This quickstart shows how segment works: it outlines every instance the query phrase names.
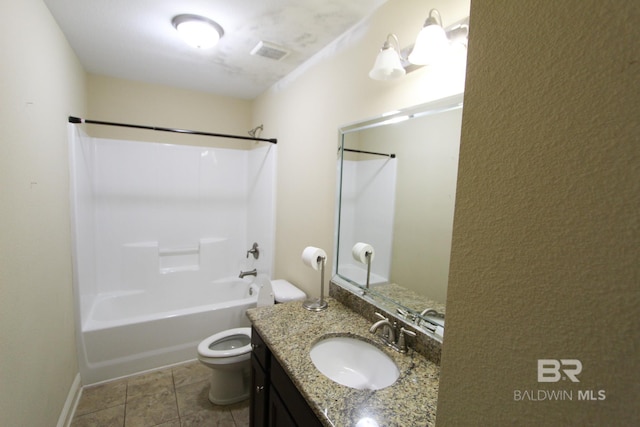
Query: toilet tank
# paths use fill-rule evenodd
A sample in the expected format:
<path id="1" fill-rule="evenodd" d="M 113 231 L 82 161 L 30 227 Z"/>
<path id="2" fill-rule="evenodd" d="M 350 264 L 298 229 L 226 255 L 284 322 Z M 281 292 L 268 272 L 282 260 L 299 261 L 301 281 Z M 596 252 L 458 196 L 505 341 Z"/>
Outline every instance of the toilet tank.
<path id="1" fill-rule="evenodd" d="M 281 279 L 271 281 L 271 284 L 276 303 L 281 303 L 293 301 L 302 301 L 306 299 L 306 294 L 301 290 L 288 281 Z"/>

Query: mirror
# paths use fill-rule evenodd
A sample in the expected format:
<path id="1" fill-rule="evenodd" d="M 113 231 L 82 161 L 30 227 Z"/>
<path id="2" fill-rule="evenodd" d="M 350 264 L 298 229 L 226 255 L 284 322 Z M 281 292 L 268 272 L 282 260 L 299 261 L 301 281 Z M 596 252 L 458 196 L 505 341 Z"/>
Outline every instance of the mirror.
<path id="1" fill-rule="evenodd" d="M 378 307 L 395 315 L 401 314 L 427 331 L 442 335 L 443 329 L 436 331 L 437 326 L 444 327 L 445 302 L 449 268 L 462 114 L 462 95 L 457 95 L 341 128 L 338 154 L 337 225 L 333 282 L 372 301 Z M 368 246 L 354 248 L 360 252 L 353 254 L 354 246 L 362 242 L 373 248 L 373 256 L 367 256 Z M 421 315 L 427 309 L 436 310 Z"/>

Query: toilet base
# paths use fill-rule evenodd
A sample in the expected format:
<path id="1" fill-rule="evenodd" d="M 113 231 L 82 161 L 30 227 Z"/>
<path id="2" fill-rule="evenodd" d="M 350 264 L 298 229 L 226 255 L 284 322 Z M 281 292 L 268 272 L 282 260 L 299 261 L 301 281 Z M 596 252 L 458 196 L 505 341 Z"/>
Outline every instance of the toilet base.
<path id="1" fill-rule="evenodd" d="M 236 403 L 249 399 L 250 395 L 248 391 L 244 394 L 240 396 L 238 396 L 232 399 L 224 400 L 220 400 L 219 401 L 218 396 L 212 396 L 211 390 L 208 396 L 208 399 L 212 404 L 222 406 L 226 405 L 230 405 Z"/>
<path id="2" fill-rule="evenodd" d="M 249 360 L 243 363 L 242 368 L 237 370 L 224 370 L 214 369 L 212 370 L 208 400 L 215 405 L 228 405 L 248 399 L 250 392 L 250 373 Z"/>

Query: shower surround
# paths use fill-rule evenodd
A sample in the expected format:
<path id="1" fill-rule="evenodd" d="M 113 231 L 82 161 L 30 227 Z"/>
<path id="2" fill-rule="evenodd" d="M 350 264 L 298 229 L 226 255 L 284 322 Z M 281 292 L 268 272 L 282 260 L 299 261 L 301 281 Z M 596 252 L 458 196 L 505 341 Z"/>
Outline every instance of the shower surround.
<path id="1" fill-rule="evenodd" d="M 366 242 L 374 248 L 375 254 L 374 260 L 371 264 L 370 281 L 371 285 L 388 283 L 390 277 L 393 240 L 393 225 L 394 221 L 397 167 L 398 160 L 394 158 L 384 159 L 375 159 L 368 158 L 352 160 L 345 159 L 341 161 L 342 167 L 337 170 L 343 174 L 337 178 L 341 184 L 340 217 L 340 235 L 337 268 L 337 273 L 360 284 L 366 284 L 366 266 L 353 259 L 351 249 L 356 242 Z"/>
<path id="2" fill-rule="evenodd" d="M 92 138 L 85 136 L 77 126 L 69 125 L 74 264 L 78 353 L 81 376 L 84 384 L 90 384 L 195 358 L 198 341 L 212 334 L 232 327 L 249 326 L 244 311 L 256 303 L 256 290 L 251 277 L 238 279 L 239 270 L 257 269 L 260 274 L 270 278 L 274 240 L 274 195 L 276 146 L 263 144 L 251 149 L 227 149 Z M 254 241 L 260 244 L 260 259 L 245 256 Z"/>

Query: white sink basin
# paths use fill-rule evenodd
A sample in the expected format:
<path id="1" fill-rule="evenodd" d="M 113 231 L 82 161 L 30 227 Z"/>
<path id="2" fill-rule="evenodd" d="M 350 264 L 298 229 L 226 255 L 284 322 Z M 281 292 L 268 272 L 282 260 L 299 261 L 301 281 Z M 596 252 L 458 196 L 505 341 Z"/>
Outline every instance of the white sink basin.
<path id="1" fill-rule="evenodd" d="M 310 355 L 312 362 L 321 373 L 332 380 L 342 385 L 357 389 L 363 389 L 378 390 L 392 385 L 397 379 L 400 373 L 394 361 L 382 351 L 375 346 L 359 339 L 344 337 L 330 337 L 319 341 L 311 347 Z"/>

